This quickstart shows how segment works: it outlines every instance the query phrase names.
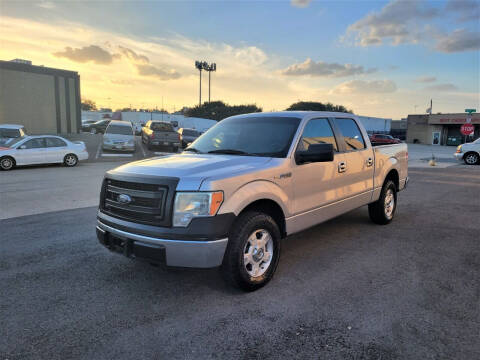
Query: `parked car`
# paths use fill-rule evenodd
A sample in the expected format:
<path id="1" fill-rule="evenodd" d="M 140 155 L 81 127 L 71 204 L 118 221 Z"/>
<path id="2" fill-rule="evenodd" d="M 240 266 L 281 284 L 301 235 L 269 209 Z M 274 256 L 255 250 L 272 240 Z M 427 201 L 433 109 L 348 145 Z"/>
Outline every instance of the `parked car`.
<path id="1" fill-rule="evenodd" d="M 399 139 L 395 138 L 394 137 L 390 135 L 380 134 L 374 134 L 370 136 L 370 140 L 373 146 L 378 145 L 393 144 L 397 144 L 403 142 Z"/>
<path id="2" fill-rule="evenodd" d="M 143 128 L 144 124 L 137 122 L 131 121 L 131 123 L 133 127 L 135 134 L 136 135 L 141 135 L 142 131 L 142 126 Z"/>
<path id="3" fill-rule="evenodd" d="M 82 120 L 81 131 L 84 132 L 90 132 L 90 125 L 98 121 L 96 120 Z"/>
<path id="4" fill-rule="evenodd" d="M 471 143 L 467 143 L 459 145 L 454 156 L 457 160 L 464 161 L 467 165 L 471 165 L 480 164 L 480 137 Z"/>
<path id="5" fill-rule="evenodd" d="M 86 124 L 84 127 L 82 124 L 82 131 L 89 132 L 92 134 L 103 133 L 104 133 L 111 120 L 112 119 L 103 119 L 90 124 Z"/>
<path id="6" fill-rule="evenodd" d="M 16 139 L 20 138 L 26 135 L 26 131 L 24 126 L 22 125 L 10 124 L 0 124 L 0 146 L 6 146 L 10 143 L 11 143 Z"/>
<path id="7" fill-rule="evenodd" d="M 110 250 L 130 257 L 145 258 L 150 262 L 166 262 L 167 266 L 206 268 L 221 266 L 224 276 L 230 283 L 250 291 L 265 285 L 273 276 L 280 257 L 281 239 L 367 204 L 372 222 L 384 225 L 393 221 L 397 204 L 397 193 L 406 187 L 408 180 L 408 156 L 406 144 L 396 144 L 372 148 L 366 131 L 356 115 L 345 113 L 321 112 L 281 112 L 240 115 L 222 120 L 179 154 L 133 162 L 107 172 L 102 187 L 96 226 L 99 242 Z"/>
<path id="8" fill-rule="evenodd" d="M 132 125 L 129 121 L 124 121 L 112 120 L 107 127 L 103 136 L 103 142 L 102 146 L 103 150 L 109 150 L 126 151 L 135 152 L 136 147 L 135 144 L 135 139 L 134 130 Z"/>
<path id="9" fill-rule="evenodd" d="M 66 166 L 71 167 L 77 165 L 78 161 L 87 160 L 88 154 L 85 145 L 82 141 L 70 141 L 60 136 L 46 135 L 44 136 L 25 136 L 17 139 L 6 147 L 0 147 L 0 168 L 3 170 L 9 170 L 16 166 L 53 163 L 62 163 Z"/>
<path id="10" fill-rule="evenodd" d="M 169 148 L 173 152 L 177 152 L 180 145 L 180 136 L 174 129 L 171 123 L 167 122 L 158 121 L 154 121 L 150 120 L 146 124 L 142 129 L 142 142 L 148 146 L 146 147 L 150 150 L 155 146 L 160 146 Z"/>
<path id="11" fill-rule="evenodd" d="M 196 140 L 200 135 L 200 133 L 194 129 L 183 128 L 179 128 L 178 132 L 180 136 L 180 140 L 182 148 L 184 148 L 190 143 Z"/>

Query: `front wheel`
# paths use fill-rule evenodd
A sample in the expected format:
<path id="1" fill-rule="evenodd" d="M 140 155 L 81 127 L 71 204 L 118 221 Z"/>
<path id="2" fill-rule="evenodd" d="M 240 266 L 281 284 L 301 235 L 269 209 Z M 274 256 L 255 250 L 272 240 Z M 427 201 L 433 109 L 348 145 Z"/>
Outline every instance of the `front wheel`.
<path id="1" fill-rule="evenodd" d="M 64 162 L 65 166 L 72 167 L 77 165 L 78 161 L 78 159 L 76 155 L 72 154 L 67 154 L 64 158 Z"/>
<path id="2" fill-rule="evenodd" d="M 464 157 L 464 160 L 467 165 L 474 165 L 478 163 L 479 163 L 480 158 L 479 155 L 473 152 L 469 152 L 471 153 L 467 153 Z"/>
<path id="3" fill-rule="evenodd" d="M 391 222 L 394 216 L 396 208 L 397 198 L 397 194 L 396 187 L 393 181 L 388 180 L 382 188 L 379 200 L 375 202 L 368 205 L 369 215 L 373 222 L 381 225 L 385 225 Z"/>
<path id="4" fill-rule="evenodd" d="M 230 232 L 228 244 L 222 266 L 222 272 L 227 282 L 246 291 L 254 291 L 266 285 L 272 278 L 278 264 L 280 252 L 281 235 L 277 224 L 269 215 L 255 211 L 249 211 L 240 215 Z"/>

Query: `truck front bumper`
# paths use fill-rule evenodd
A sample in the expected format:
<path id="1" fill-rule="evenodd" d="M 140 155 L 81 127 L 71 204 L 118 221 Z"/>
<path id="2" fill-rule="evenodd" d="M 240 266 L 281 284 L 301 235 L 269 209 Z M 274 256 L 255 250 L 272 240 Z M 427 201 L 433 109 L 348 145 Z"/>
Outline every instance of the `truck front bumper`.
<path id="1" fill-rule="evenodd" d="M 151 262 L 160 263 L 166 263 L 167 266 L 180 267 L 206 268 L 219 267 L 222 263 L 228 240 L 228 238 L 224 238 L 210 241 L 199 241 L 164 239 L 137 234 L 132 233 L 114 228 L 97 220 L 96 232 L 99 242 L 108 249 L 112 251 L 121 253 L 127 257 L 143 259 Z"/>

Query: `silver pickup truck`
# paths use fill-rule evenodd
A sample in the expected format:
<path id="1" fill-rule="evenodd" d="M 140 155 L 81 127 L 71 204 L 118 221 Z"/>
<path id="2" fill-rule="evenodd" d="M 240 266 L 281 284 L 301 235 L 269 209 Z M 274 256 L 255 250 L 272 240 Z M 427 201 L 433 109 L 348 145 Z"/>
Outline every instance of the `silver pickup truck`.
<path id="1" fill-rule="evenodd" d="M 400 144 L 372 147 L 365 129 L 355 115 L 346 113 L 322 112 L 277 112 L 249 114 L 231 117 L 220 122 L 187 147 L 183 153 L 133 162 L 107 172 L 102 186 L 96 226 L 98 241 L 110 250 L 154 263 L 164 262 L 168 266 L 207 268 L 220 266 L 225 278 L 232 284 L 250 292 L 264 285 L 272 278 L 280 258 L 281 239 L 359 207 L 368 205 L 370 219 L 379 224 L 389 224 L 393 219 L 397 203 L 397 193 L 406 187 L 408 180 L 407 171 L 408 153 L 406 144 Z"/>

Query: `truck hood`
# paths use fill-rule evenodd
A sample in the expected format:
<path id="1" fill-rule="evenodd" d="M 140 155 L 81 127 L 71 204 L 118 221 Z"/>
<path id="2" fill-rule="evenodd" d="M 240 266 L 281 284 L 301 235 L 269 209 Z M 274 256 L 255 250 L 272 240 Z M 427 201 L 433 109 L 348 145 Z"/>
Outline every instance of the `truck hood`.
<path id="1" fill-rule="evenodd" d="M 200 186 L 203 180 L 209 177 L 230 177 L 236 174 L 245 173 L 251 171 L 257 171 L 272 160 L 268 157 L 257 157 L 247 156 L 211 154 L 193 154 L 183 153 L 137 161 L 123 165 L 108 172 L 112 174 L 141 177 L 142 175 L 151 176 L 177 177 L 180 179 L 177 190 L 197 190 Z"/>

